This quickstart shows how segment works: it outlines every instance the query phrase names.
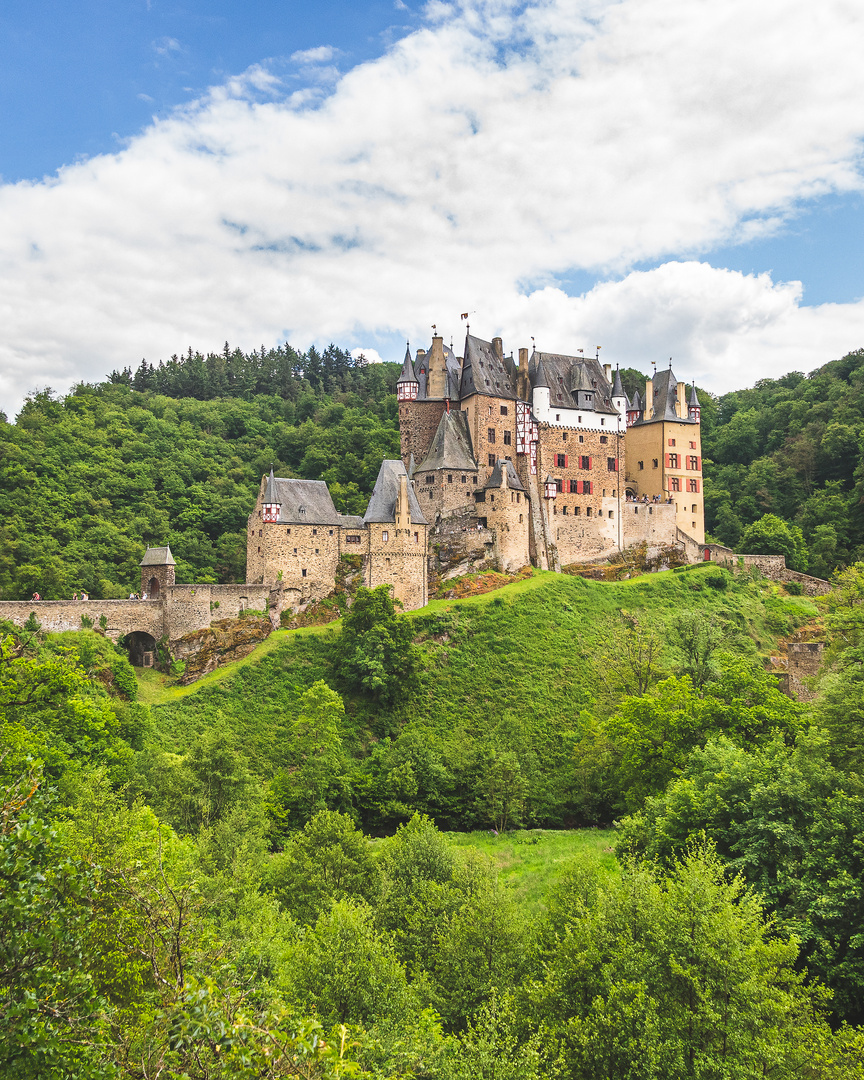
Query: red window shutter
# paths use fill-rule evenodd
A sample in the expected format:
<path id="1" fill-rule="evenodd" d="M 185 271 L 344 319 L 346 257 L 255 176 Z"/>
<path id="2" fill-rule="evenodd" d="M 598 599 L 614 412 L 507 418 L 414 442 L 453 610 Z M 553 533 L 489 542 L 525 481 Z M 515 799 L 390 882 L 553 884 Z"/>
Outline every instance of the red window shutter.
<path id="1" fill-rule="evenodd" d="M 614 469 L 614 471 L 618 472 L 619 468 L 619 461 L 616 456 L 615 460 Z"/>
<path id="2" fill-rule="evenodd" d="M 670 463 L 671 456 L 668 452 L 665 455 L 665 464 L 667 469 L 671 467 L 671 461 Z"/>
<path id="3" fill-rule="evenodd" d="M 698 493 L 700 490 L 700 484 L 698 479 L 697 478 L 694 482 L 695 486 L 695 491 Z"/>
<path id="4" fill-rule="evenodd" d="M 696 467 L 697 471 L 701 471 L 701 457 L 697 457 L 696 460 Z"/>
<path id="5" fill-rule="evenodd" d="M 576 483 L 576 488 L 577 494 L 583 494 L 583 481 L 579 480 Z"/>

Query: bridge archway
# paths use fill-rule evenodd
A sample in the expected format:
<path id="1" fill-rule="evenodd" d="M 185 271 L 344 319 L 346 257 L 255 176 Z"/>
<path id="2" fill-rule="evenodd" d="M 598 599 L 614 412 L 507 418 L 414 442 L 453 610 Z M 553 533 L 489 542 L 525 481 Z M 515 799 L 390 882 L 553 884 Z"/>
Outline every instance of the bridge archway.
<path id="1" fill-rule="evenodd" d="M 148 633 L 141 631 L 135 631 L 126 635 L 124 641 L 132 665 L 138 667 L 154 667 L 156 660 L 156 639 Z"/>

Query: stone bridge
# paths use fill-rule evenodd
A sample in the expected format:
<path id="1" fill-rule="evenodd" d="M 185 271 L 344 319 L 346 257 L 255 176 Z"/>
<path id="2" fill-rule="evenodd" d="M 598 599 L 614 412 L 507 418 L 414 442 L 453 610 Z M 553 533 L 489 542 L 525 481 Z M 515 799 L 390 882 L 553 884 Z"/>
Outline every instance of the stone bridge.
<path id="1" fill-rule="evenodd" d="M 171 584 L 162 590 L 158 599 L 146 600 L 0 601 L 0 618 L 20 627 L 25 626 L 32 612 L 42 631 L 51 632 L 79 630 L 88 625 L 101 630 L 114 640 L 125 638 L 133 663 L 148 665 L 158 640 L 173 642 L 187 634 L 210 627 L 212 621 L 235 617 L 245 610 L 267 611 L 269 606 L 277 621 L 280 604 L 277 597 L 271 604 L 271 587 L 263 585 L 181 585 Z"/>

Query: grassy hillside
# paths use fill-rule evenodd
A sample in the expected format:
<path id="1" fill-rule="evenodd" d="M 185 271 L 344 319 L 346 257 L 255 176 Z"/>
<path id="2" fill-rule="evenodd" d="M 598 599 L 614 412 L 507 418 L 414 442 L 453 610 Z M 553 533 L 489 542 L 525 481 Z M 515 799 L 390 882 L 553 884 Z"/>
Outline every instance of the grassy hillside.
<path id="1" fill-rule="evenodd" d="M 368 825 L 388 827 L 382 801 L 393 800 L 393 769 L 406 774 L 404 804 L 431 813 L 445 827 L 485 823 L 476 802 L 490 755 L 507 750 L 516 753 L 532 793 L 525 823 L 554 824 L 577 823 L 567 792 L 574 786 L 573 751 L 584 718 L 594 712 L 602 695 L 595 657 L 599 637 L 623 612 L 661 631 L 677 613 L 698 611 L 735 629 L 731 644 L 740 654 L 768 653 L 782 634 L 813 617 L 816 608 L 804 598 L 785 597 L 775 584 L 739 576 L 721 590 L 709 585 L 714 568 L 697 567 L 608 584 L 542 572 L 490 594 L 461 601 L 437 601 L 411 616 L 425 664 L 417 689 L 388 708 L 347 693 L 338 675 L 339 625 L 284 634 L 234 670 L 153 709 L 156 740 L 164 750 L 181 754 L 202 734 L 217 727 L 234 742 L 253 771 L 264 779 L 292 766 L 292 729 L 304 692 L 319 678 L 344 695 L 346 713 L 342 736 L 352 778 L 354 806 Z M 670 674 L 674 659 L 671 652 L 663 660 Z"/>

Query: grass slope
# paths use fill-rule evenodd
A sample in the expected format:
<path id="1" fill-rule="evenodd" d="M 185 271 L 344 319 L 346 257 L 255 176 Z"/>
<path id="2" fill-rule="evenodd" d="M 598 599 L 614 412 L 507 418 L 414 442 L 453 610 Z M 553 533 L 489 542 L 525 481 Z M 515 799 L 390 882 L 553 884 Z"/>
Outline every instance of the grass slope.
<path id="1" fill-rule="evenodd" d="M 677 613 L 696 609 L 732 621 L 763 654 L 775 648 L 777 637 L 816 615 L 815 606 L 805 598 L 784 598 L 775 585 L 741 576 L 721 592 L 704 583 L 712 567 L 695 566 L 684 571 L 643 576 L 623 583 L 603 583 L 543 572 L 490 594 L 457 601 L 435 601 L 412 616 L 427 664 L 418 691 L 387 710 L 346 694 L 346 744 L 352 753 L 362 757 L 373 743 L 384 738 L 421 740 L 450 762 L 459 762 L 471 744 L 492 738 L 502 726 L 516 731 L 523 744 L 552 769 L 569 755 L 567 735 L 582 709 L 590 708 L 599 693 L 591 656 L 599 628 L 622 610 L 658 624 Z M 219 723 L 228 728 L 246 753 L 253 768 L 265 778 L 287 763 L 287 735 L 304 691 L 320 677 L 341 691 L 337 673 L 339 624 L 332 625 L 275 635 L 247 659 L 177 693 L 175 698 L 153 708 L 155 732 L 164 749 L 182 753 L 197 734 Z M 163 690 L 143 696 L 154 701 L 176 692 Z"/>

